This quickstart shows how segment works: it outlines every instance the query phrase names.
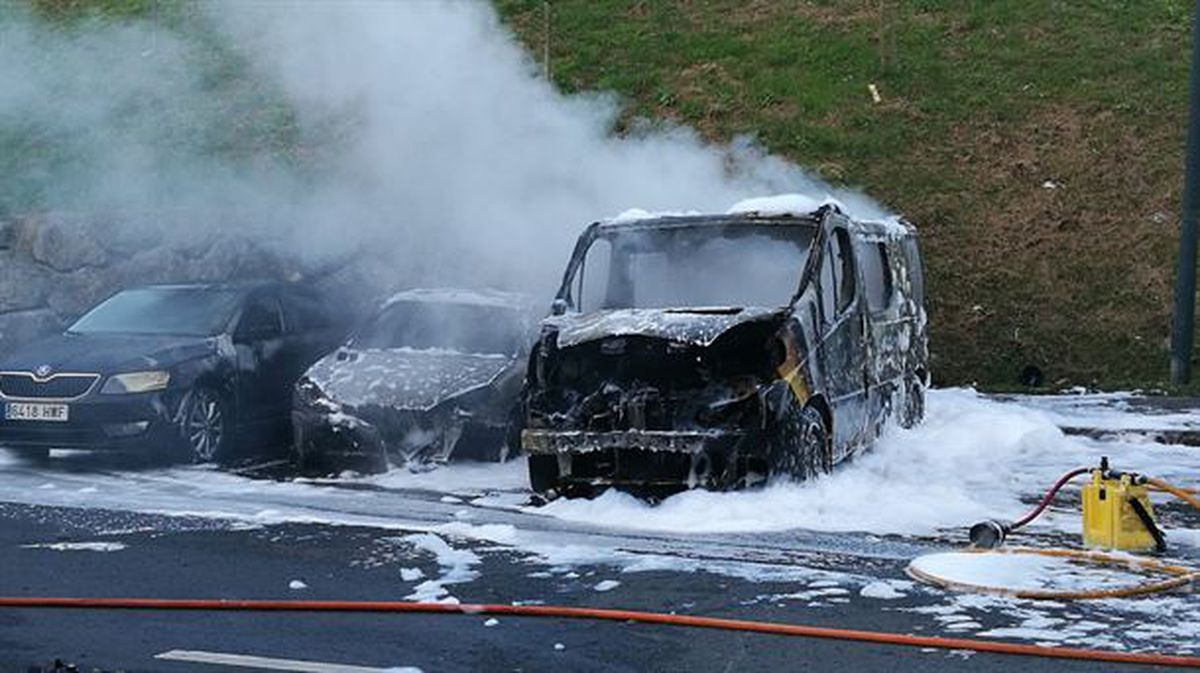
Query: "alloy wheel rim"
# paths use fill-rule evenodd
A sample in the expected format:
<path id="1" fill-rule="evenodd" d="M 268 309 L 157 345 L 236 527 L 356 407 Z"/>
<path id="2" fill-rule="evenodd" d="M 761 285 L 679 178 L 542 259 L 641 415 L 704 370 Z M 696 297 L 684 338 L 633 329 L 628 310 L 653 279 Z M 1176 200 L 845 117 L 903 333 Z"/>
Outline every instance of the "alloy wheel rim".
<path id="1" fill-rule="evenodd" d="M 212 460 L 221 441 L 223 433 L 223 418 L 218 401 L 207 393 L 199 393 L 191 409 L 188 425 L 188 440 L 194 456 L 199 461 L 207 461 Z"/>

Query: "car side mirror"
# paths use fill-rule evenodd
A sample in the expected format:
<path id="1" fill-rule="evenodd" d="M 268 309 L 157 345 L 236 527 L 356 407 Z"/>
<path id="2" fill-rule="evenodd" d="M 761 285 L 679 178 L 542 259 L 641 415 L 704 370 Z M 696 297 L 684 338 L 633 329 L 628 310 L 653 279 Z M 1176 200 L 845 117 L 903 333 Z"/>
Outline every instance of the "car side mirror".
<path id="1" fill-rule="evenodd" d="M 551 308 L 551 315 L 558 316 L 564 315 L 567 311 L 568 305 L 565 299 L 561 298 L 556 298 L 553 302 Z"/>

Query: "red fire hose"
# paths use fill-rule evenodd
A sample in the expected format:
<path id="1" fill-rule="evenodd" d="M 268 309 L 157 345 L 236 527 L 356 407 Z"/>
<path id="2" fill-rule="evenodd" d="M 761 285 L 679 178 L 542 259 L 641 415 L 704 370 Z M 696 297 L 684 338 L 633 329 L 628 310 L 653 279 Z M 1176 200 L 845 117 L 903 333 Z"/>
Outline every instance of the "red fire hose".
<path id="1" fill-rule="evenodd" d="M 1178 667 L 1200 668 L 1200 657 L 1028 645 L 983 639 L 955 638 L 833 628 L 804 625 L 608 609 L 537 605 L 419 603 L 391 601 L 214 600 L 188 599 L 30 597 L 0 597 L 0 608 L 67 608 L 200 611 L 256 611 L 457 614 L 586 619 L 680 626 L 918 647 L 1106 662 Z"/>

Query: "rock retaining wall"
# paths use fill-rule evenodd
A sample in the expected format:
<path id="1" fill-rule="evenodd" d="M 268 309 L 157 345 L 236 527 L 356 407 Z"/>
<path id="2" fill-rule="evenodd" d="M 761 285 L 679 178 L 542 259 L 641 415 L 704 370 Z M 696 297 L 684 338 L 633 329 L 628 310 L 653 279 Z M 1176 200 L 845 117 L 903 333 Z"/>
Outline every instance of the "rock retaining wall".
<path id="1" fill-rule="evenodd" d="M 227 234 L 199 233 L 200 228 L 187 229 L 187 223 L 177 223 L 170 237 L 165 236 L 163 222 L 149 222 L 139 225 L 123 220 L 53 214 L 29 216 L 0 220 L 0 356 L 25 342 L 65 328 L 90 307 L 123 287 L 153 283 L 273 278 L 288 279 L 305 275 L 303 265 L 267 250 L 255 241 Z M 346 263 L 321 269 L 320 276 L 329 286 L 358 288 L 352 302 L 367 306 L 377 294 Z"/>

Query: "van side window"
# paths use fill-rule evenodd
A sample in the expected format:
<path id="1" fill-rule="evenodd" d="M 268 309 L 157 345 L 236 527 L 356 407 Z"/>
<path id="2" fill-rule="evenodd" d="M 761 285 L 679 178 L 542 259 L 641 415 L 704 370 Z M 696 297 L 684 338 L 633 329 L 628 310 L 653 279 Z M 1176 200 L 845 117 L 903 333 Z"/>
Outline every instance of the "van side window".
<path id="1" fill-rule="evenodd" d="M 573 290 L 576 309 L 582 312 L 604 309 L 624 287 L 614 280 L 614 275 L 624 278 L 623 274 L 613 272 L 620 270 L 613 268 L 614 254 L 611 243 L 604 239 L 598 239 L 592 243 L 586 254 L 582 267 L 578 272 L 578 284 Z"/>
<path id="2" fill-rule="evenodd" d="M 821 263 L 820 276 L 820 296 L 822 315 L 826 323 L 831 321 L 835 318 L 836 302 L 836 283 L 834 275 L 835 258 L 832 252 L 832 244 L 826 244 L 826 253 Z"/>
<path id="3" fill-rule="evenodd" d="M 907 267 L 913 294 L 912 300 L 918 305 L 924 304 L 924 288 L 923 267 L 918 244 L 916 238 L 906 238 L 904 242 L 904 249 L 907 260 Z"/>
<path id="4" fill-rule="evenodd" d="M 848 232 L 844 229 L 838 228 L 834 230 L 833 247 L 837 262 L 838 284 L 838 291 L 837 296 L 839 313 L 845 310 L 852 304 L 856 290 L 856 275 L 853 256 Z"/>
<path id="5" fill-rule="evenodd" d="M 864 243 L 859 246 L 860 258 L 862 266 L 865 286 L 865 293 L 869 309 L 873 312 L 883 311 L 890 305 L 893 291 L 893 282 L 886 245 L 882 242 L 874 244 Z"/>

